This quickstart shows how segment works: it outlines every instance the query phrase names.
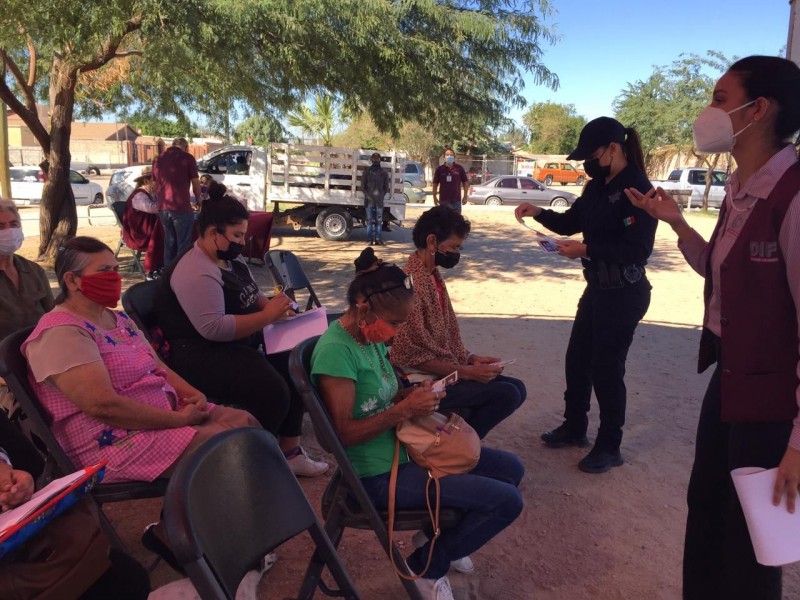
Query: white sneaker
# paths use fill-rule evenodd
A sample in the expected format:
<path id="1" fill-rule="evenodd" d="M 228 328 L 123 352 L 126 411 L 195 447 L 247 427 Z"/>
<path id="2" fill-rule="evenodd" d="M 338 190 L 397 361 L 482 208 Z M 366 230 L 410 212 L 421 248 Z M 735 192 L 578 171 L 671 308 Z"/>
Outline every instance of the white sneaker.
<path id="1" fill-rule="evenodd" d="M 439 579 L 426 579 L 424 578 L 416 580 L 415 583 L 421 595 L 424 600 L 454 600 L 451 587 L 447 575 Z"/>
<path id="2" fill-rule="evenodd" d="M 451 568 L 463 574 L 469 574 L 473 573 L 475 569 L 474 564 L 470 557 L 466 556 L 451 562 Z M 412 543 L 415 548 L 419 548 L 427 544 L 428 538 L 423 531 L 417 531 L 412 538 Z"/>
<path id="3" fill-rule="evenodd" d="M 299 454 L 291 457 L 287 461 L 292 471 L 296 476 L 311 477 L 322 475 L 328 470 L 329 466 L 326 462 L 312 460 L 301 446 Z"/>

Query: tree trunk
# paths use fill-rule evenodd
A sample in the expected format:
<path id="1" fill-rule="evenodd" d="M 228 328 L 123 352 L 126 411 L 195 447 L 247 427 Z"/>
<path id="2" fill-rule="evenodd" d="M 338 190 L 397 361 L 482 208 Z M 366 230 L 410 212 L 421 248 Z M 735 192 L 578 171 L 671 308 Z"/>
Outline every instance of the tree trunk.
<path id="1" fill-rule="evenodd" d="M 70 150 L 70 140 L 77 74 L 60 59 L 56 59 L 52 65 L 50 82 L 51 138 L 50 151 L 45 157 L 49 165 L 41 203 L 39 259 L 49 262 L 53 261 L 58 249 L 69 239 L 76 235 L 77 227 L 77 214 L 74 196 L 69 182 Z"/>
<path id="2" fill-rule="evenodd" d="M 717 165 L 720 157 L 719 153 L 713 155 L 713 159 L 709 164 L 708 168 L 706 172 L 706 180 L 702 204 L 702 210 L 707 212 L 708 208 L 708 198 L 713 179 L 713 172 Z"/>

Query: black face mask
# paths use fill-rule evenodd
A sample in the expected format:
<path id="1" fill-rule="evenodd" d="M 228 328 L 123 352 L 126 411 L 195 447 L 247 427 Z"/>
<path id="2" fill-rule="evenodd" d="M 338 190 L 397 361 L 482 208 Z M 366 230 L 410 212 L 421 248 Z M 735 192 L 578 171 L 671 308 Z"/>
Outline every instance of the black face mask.
<path id="1" fill-rule="evenodd" d="M 228 248 L 225 250 L 221 250 L 217 247 L 216 254 L 219 260 L 224 260 L 229 261 L 233 260 L 239 256 L 244 249 L 244 245 L 239 243 L 228 240 L 229 244 Z M 216 246 L 216 239 L 215 244 Z"/>
<path id="2" fill-rule="evenodd" d="M 443 268 L 448 269 L 455 267 L 458 263 L 460 259 L 460 253 L 454 252 L 442 252 L 437 250 L 435 254 L 435 265 Z"/>
<path id="3" fill-rule="evenodd" d="M 372 165 L 370 165 L 374 168 L 381 168 L 381 161 L 372 161 Z"/>
<path id="4" fill-rule="evenodd" d="M 593 179 L 605 179 L 609 177 L 611 172 L 611 165 L 601 166 L 599 161 L 605 153 L 605 151 L 600 157 L 591 159 L 584 161 L 583 166 L 584 170 L 589 177 Z"/>

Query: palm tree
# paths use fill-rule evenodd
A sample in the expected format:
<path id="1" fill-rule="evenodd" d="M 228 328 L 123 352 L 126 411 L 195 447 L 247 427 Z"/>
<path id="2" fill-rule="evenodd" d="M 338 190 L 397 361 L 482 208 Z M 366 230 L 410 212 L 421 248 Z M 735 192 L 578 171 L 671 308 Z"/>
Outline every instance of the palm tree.
<path id="1" fill-rule="evenodd" d="M 331 95 L 318 93 L 313 95 L 313 108 L 305 104 L 297 110 L 288 113 L 287 118 L 289 126 L 301 129 L 303 133 L 320 138 L 325 146 L 331 146 L 335 129 L 343 122 L 336 102 Z"/>

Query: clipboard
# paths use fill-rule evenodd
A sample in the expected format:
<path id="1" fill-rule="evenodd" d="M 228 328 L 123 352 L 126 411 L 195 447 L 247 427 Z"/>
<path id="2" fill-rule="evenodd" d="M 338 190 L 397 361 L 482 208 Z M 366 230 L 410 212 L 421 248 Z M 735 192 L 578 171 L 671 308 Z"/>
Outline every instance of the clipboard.
<path id="1" fill-rule="evenodd" d="M 327 315 L 325 307 L 319 307 L 296 314 L 264 327 L 263 332 L 266 354 L 273 354 L 292 350 L 296 346 L 307 339 L 324 333 L 328 327 Z"/>
<path id="2" fill-rule="evenodd" d="M 35 535 L 49 522 L 73 506 L 102 480 L 105 474 L 107 460 L 54 481 L 35 493 L 26 503 L 0 514 L 0 558 Z"/>

